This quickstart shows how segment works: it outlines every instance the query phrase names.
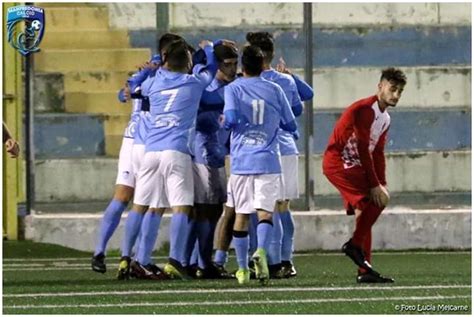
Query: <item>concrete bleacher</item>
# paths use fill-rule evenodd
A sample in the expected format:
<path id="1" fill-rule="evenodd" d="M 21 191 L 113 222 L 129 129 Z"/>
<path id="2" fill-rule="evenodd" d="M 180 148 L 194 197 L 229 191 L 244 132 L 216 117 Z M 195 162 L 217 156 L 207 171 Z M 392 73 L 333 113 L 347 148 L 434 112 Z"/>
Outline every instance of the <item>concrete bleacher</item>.
<path id="1" fill-rule="evenodd" d="M 389 209 L 390 217 L 382 217 L 379 232 L 401 229 L 399 236 L 423 235 L 404 247 L 470 247 L 470 236 L 471 148 L 471 3 L 314 3 L 313 8 L 313 79 L 315 91 L 313 124 L 315 128 L 313 162 L 317 211 L 297 214 L 297 220 L 302 230 L 297 239 L 297 249 L 308 249 L 304 238 L 326 232 L 337 232 L 339 238 L 347 234 L 349 219 L 343 216 L 336 191 L 321 174 L 321 156 L 334 123 L 343 109 L 356 100 L 375 93 L 381 68 L 389 66 L 401 67 L 408 75 L 408 83 L 398 107 L 390 110 L 392 119 L 386 151 L 389 188 L 397 205 Z M 40 53 L 35 55 L 36 81 L 47 88 L 39 100 L 35 119 L 36 173 L 36 198 L 41 212 L 28 218 L 27 235 L 39 241 L 63 241 L 70 246 L 86 249 L 92 248 L 101 208 L 112 195 L 122 131 L 128 120 L 130 107 L 117 102 L 116 93 L 132 69 L 156 51 L 156 26 L 181 34 L 194 45 L 202 38 L 229 38 L 243 45 L 247 31 L 262 30 L 272 32 L 275 38 L 276 58 L 284 57 L 288 66 L 301 76 L 304 61 L 303 8 L 302 3 L 217 3 L 211 4 L 199 3 L 112 3 L 108 4 L 45 4 L 48 27 Z M 403 248 L 403 240 L 392 246 L 385 234 L 383 240 L 374 240 L 375 248 Z M 312 240 L 314 248 L 335 248 Z M 300 172 L 300 188 L 304 189 L 302 158 Z M 411 229 L 395 227 L 393 223 L 409 225 Z M 412 211 L 410 204 L 418 200 L 417 211 Z M 62 207 L 69 214 L 61 217 L 58 212 Z M 70 238 L 61 238 L 61 232 L 69 232 Z M 456 198 L 443 201 L 443 196 Z M 301 150 L 303 142 L 301 138 L 298 143 Z M 450 228 L 458 228 L 455 235 Z M 334 211 L 324 211 L 328 206 Z"/>
<path id="2" fill-rule="evenodd" d="M 45 157 L 49 158 L 66 157 L 74 158 L 88 156 L 117 156 L 121 145 L 121 136 L 129 118 L 130 105 L 120 104 L 117 99 L 117 90 L 124 85 L 129 73 L 138 65 L 149 59 L 151 52 L 149 48 L 134 48 L 130 45 L 128 30 L 110 28 L 108 8 L 106 4 L 62 3 L 37 3 L 36 5 L 45 8 L 47 30 L 41 45 L 41 52 L 35 55 L 35 84 L 40 87 L 50 87 L 45 90 L 37 90 L 35 95 L 36 125 L 35 131 L 43 131 L 48 138 L 38 138 L 35 143 L 39 159 Z M 87 122 L 87 126 L 93 131 L 90 136 L 84 126 L 71 124 L 75 117 L 80 122 Z M 91 152 L 91 148 L 96 148 L 99 143 L 101 148 Z M 49 138 L 53 134 L 56 138 Z M 94 131 L 103 131 L 101 134 Z"/>

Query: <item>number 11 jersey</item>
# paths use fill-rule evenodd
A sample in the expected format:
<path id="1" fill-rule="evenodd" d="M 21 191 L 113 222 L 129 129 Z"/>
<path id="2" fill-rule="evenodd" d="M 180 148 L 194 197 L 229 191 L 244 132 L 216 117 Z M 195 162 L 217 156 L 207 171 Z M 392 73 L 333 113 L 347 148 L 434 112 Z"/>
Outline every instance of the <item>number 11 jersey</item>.
<path id="1" fill-rule="evenodd" d="M 260 77 L 241 77 L 225 87 L 225 102 L 224 113 L 227 122 L 229 113 L 235 115 L 237 121 L 232 128 L 230 157 L 231 155 L 231 174 L 245 175 L 268 174 L 274 174 L 281 173 L 281 167 L 279 157 L 280 153 L 278 144 L 277 133 L 281 123 L 285 125 L 295 121 L 290 105 L 283 91 L 278 85 Z"/>

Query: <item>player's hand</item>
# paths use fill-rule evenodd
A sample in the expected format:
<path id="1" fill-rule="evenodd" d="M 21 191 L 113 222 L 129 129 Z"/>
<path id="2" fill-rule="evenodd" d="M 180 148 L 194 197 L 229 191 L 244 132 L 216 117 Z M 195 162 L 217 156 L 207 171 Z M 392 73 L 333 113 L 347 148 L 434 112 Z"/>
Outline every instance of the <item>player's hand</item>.
<path id="1" fill-rule="evenodd" d="M 378 186 L 370 189 L 370 199 L 379 207 L 385 207 L 388 203 L 390 199 L 390 197 L 388 191 L 384 186 L 380 185 Z"/>
<path id="2" fill-rule="evenodd" d="M 146 62 L 142 65 L 143 70 L 144 69 L 155 70 L 159 67 L 159 64 L 156 62 L 152 61 L 148 61 Z"/>
<path id="3" fill-rule="evenodd" d="M 232 46 L 230 47 L 236 46 L 236 42 L 229 40 L 224 39 L 220 41 L 222 42 L 222 45 L 228 46 Z"/>
<path id="4" fill-rule="evenodd" d="M 208 40 L 201 40 L 199 44 L 199 47 L 203 49 L 204 49 L 205 46 L 212 46 L 213 44 L 213 42 Z"/>
<path id="5" fill-rule="evenodd" d="M 287 68 L 286 63 L 282 57 L 280 57 L 279 62 L 276 67 L 276 70 L 279 72 L 289 74 L 291 75 L 292 74 L 291 70 Z"/>
<path id="6" fill-rule="evenodd" d="M 225 116 L 222 114 L 221 114 L 218 119 L 218 122 L 220 127 L 224 127 Z"/>
<path id="7" fill-rule="evenodd" d="M 10 138 L 5 143 L 6 151 L 9 153 L 11 158 L 17 158 L 20 152 L 20 148 L 18 143 L 14 139 Z"/>

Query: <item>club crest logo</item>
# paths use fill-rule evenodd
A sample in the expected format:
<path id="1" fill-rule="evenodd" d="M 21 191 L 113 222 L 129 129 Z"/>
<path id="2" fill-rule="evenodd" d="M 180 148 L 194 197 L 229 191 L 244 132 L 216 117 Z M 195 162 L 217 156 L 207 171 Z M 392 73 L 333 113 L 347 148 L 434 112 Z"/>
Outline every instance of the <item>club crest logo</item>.
<path id="1" fill-rule="evenodd" d="M 24 56 L 40 51 L 39 45 L 43 37 L 45 29 L 45 20 L 44 9 L 33 6 L 15 6 L 7 9 L 7 27 L 8 41 L 12 47 L 18 50 Z"/>

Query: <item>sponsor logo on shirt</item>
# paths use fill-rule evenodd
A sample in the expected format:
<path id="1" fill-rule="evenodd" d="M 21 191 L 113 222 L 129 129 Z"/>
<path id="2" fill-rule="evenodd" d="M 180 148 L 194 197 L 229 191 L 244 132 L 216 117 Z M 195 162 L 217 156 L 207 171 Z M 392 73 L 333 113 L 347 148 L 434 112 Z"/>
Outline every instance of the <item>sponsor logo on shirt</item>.
<path id="1" fill-rule="evenodd" d="M 155 117 L 155 127 L 159 128 L 166 127 L 176 127 L 180 125 L 180 119 L 178 116 L 170 114 L 166 114 L 168 115 L 160 115 Z"/>
<path id="2" fill-rule="evenodd" d="M 250 130 L 244 134 L 242 141 L 242 144 L 248 146 L 262 146 L 266 144 L 267 142 L 268 136 L 265 132 L 256 130 Z"/>

